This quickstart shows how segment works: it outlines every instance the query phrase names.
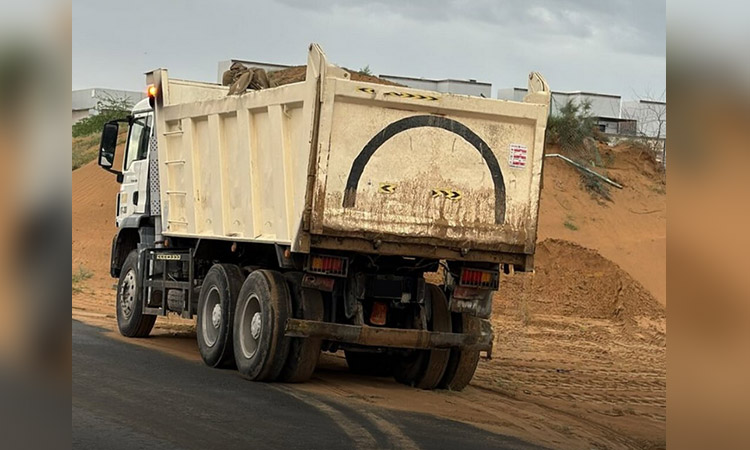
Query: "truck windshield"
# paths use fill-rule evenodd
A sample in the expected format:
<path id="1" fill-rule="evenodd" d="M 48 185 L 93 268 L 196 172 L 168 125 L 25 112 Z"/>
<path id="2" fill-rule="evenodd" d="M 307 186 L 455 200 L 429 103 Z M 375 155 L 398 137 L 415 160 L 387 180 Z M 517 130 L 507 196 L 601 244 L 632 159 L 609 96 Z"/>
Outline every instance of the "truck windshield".
<path id="1" fill-rule="evenodd" d="M 131 125 L 128 140 L 124 170 L 128 170 L 132 162 L 136 160 L 141 160 L 146 158 L 148 153 L 148 146 L 150 135 L 152 120 L 152 116 L 150 115 L 137 116 Z"/>

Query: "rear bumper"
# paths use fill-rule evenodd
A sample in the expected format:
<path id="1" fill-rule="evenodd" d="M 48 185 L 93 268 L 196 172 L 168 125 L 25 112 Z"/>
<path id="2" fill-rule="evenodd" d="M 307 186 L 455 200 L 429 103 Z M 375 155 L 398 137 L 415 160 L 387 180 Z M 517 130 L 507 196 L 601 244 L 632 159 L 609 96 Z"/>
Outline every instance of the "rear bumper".
<path id="1" fill-rule="evenodd" d="M 427 237 L 422 243 L 418 243 L 418 238 L 410 236 L 406 242 L 389 241 L 383 236 L 373 237 L 372 239 L 333 234 L 333 231 L 329 230 L 330 235 L 310 235 L 310 246 L 313 248 L 383 255 L 409 256 L 456 261 L 488 262 L 512 265 L 516 271 L 527 272 L 533 270 L 534 263 L 533 250 L 531 254 L 526 253 L 523 245 L 492 244 L 490 249 L 472 249 L 467 252 L 462 251 L 457 245 L 447 246 L 444 241 L 432 241 Z"/>
<path id="2" fill-rule="evenodd" d="M 433 332 L 423 330 L 384 328 L 361 325 L 351 325 L 296 319 L 288 319 L 284 335 L 291 337 L 311 337 L 345 343 L 364 345 L 369 346 L 417 349 L 446 348 L 456 347 L 477 349 L 483 351 L 491 352 L 493 336 L 489 320 L 480 320 L 481 326 L 478 334 L 470 333 L 465 334 L 461 333 Z"/>

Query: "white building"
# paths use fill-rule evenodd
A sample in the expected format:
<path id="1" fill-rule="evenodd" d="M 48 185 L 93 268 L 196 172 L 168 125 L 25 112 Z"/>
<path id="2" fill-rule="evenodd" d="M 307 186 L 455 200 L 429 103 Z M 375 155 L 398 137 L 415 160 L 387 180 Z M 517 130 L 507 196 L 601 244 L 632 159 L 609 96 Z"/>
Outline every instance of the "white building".
<path id="1" fill-rule="evenodd" d="M 72 123 L 74 124 L 82 119 L 98 113 L 96 107 L 98 100 L 110 98 L 119 100 L 123 99 L 127 100 L 134 105 L 146 96 L 146 92 L 96 88 L 87 88 L 89 89 L 72 90 Z"/>
<path id="2" fill-rule="evenodd" d="M 649 100 L 637 100 L 633 101 L 623 102 L 622 107 L 622 116 L 626 118 L 635 120 L 637 123 L 637 131 L 639 135 L 652 138 L 666 139 L 666 102 Z"/>
<path id="3" fill-rule="evenodd" d="M 564 92 L 560 91 L 551 91 L 551 102 L 550 115 L 559 115 L 562 107 L 569 102 L 580 105 L 587 101 L 590 106 L 589 115 L 597 118 L 597 124 L 601 132 L 613 135 L 634 135 L 636 130 L 635 118 L 622 116 L 621 111 L 622 98 L 618 95 L 595 93 L 579 91 Z M 498 90 L 497 98 L 505 100 L 522 101 L 527 92 L 527 88 L 509 88 Z"/>
<path id="4" fill-rule="evenodd" d="M 492 83 L 480 82 L 474 79 L 465 80 L 449 79 L 439 79 L 419 78 L 380 74 L 380 78 L 412 88 L 417 89 L 428 90 L 437 92 L 476 96 L 482 97 L 491 98 Z"/>

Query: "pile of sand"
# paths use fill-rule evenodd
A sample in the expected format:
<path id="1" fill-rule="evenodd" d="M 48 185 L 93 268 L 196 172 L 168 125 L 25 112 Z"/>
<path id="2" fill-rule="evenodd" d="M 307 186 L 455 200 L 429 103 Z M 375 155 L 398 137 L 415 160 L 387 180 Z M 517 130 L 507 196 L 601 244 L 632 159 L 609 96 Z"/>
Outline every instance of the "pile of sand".
<path id="1" fill-rule="evenodd" d="M 666 305 L 666 229 L 667 217 L 666 186 L 663 174 L 646 155 L 623 146 L 602 149 L 603 159 L 608 163 L 604 169 L 608 176 L 625 185 L 623 189 L 610 189 L 612 201 L 606 201 L 586 191 L 582 186 L 580 172 L 560 159 L 546 157 L 544 165 L 538 232 L 538 241 L 557 239 L 576 243 L 586 248 L 595 249 L 604 259 L 612 261 L 645 287 L 662 305 Z M 556 153 L 558 149 L 552 146 L 546 149 L 548 153 Z M 538 254 L 537 263 L 543 257 Z"/>
<path id="2" fill-rule="evenodd" d="M 532 316 L 540 314 L 582 318 L 627 320 L 632 321 L 640 317 L 655 319 L 664 318 L 665 308 L 637 281 L 613 262 L 603 257 L 597 252 L 574 243 L 556 239 L 547 239 L 537 245 L 535 274 L 518 274 L 503 277 L 500 290 L 496 296 L 496 301 L 501 311 L 506 308 L 513 310 L 527 310 Z"/>

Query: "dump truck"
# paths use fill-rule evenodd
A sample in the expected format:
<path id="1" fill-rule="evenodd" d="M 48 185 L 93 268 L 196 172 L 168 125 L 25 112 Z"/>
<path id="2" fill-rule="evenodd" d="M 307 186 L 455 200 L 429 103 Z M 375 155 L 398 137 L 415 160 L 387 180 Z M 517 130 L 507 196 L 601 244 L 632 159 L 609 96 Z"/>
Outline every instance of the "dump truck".
<path id="1" fill-rule="evenodd" d="M 541 74 L 529 74 L 527 95 L 521 103 L 351 80 L 351 73 L 330 63 L 318 45 L 310 45 L 304 81 L 229 95 L 227 86 L 171 78 L 164 68 L 146 73 L 148 95 L 128 117 L 104 124 L 98 162 L 121 182 L 116 209 L 117 232 L 112 241 L 111 276 L 117 278 L 116 315 L 120 333 L 129 337 L 147 337 L 157 317 L 172 313 L 196 320 L 196 333 L 201 359 L 211 367 L 233 366 L 249 380 L 300 382 L 311 377 L 321 352 L 343 352 L 352 372 L 393 375 L 398 381 L 421 388 L 461 390 L 470 382 L 482 352 L 491 357 L 493 335 L 490 320 L 493 293 L 498 289 L 501 273 L 533 270 L 545 131 L 551 93 Z M 123 155 L 115 155 L 121 124 L 129 131 Z"/>

